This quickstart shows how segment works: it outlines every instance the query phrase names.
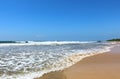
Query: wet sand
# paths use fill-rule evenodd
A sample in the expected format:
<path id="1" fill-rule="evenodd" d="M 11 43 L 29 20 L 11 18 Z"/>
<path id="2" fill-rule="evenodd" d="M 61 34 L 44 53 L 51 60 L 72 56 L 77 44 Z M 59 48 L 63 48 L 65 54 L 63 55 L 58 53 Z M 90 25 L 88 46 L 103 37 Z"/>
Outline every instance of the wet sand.
<path id="1" fill-rule="evenodd" d="M 49 73 L 44 75 L 40 78 L 35 78 L 38 79 L 120 79 L 120 46 L 118 46 L 114 48 L 113 47 L 112 51 L 101 54 L 96 55 L 89 57 L 85 58 L 74 65 L 62 71 L 58 71 Z"/>

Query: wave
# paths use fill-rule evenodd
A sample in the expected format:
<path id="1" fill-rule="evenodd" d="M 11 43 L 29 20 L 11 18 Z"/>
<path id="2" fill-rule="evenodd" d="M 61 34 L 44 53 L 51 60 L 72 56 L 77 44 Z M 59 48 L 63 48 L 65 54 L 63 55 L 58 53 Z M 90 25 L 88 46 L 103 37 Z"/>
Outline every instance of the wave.
<path id="1" fill-rule="evenodd" d="M 16 43 L 4 43 L 0 44 L 0 46 L 15 46 L 20 45 L 18 46 L 23 45 L 57 45 L 70 44 L 76 44 L 89 43 L 94 43 L 96 41 L 82 41 L 84 42 L 78 41 L 46 41 L 42 42 L 30 41 L 16 41 Z"/>
<path id="2" fill-rule="evenodd" d="M 94 43 L 89 44 L 86 42 L 79 45 L 79 43 L 78 41 L 76 45 L 68 45 L 54 46 L 42 46 L 40 43 L 40 46 L 35 46 L 37 45 L 31 46 L 18 46 L 2 47 L 1 46 L 0 51 L 4 53 L 0 53 L 0 55 L 1 61 L 0 59 L 0 73 L 3 73 L 2 75 L 0 74 L 0 79 L 33 79 L 41 76 L 46 73 L 48 73 L 52 71 L 62 70 L 69 67 L 86 57 L 91 56 L 102 53 L 110 51 L 110 49 L 114 46 L 108 45 L 100 45 L 95 43 L 95 45 L 92 44 Z M 64 44 L 71 44 L 71 43 L 66 43 L 64 41 Z M 87 47 L 88 45 L 88 48 L 84 49 L 83 48 Z M 77 42 L 71 42 L 73 44 Z M 89 46 L 93 46 L 92 48 Z M 52 42 L 49 42 L 50 45 L 51 45 L 50 43 Z M 5 71 L 3 72 L 1 72 L 1 71 Z M 48 45 L 48 43 L 46 44 Z M 82 49 L 81 47 L 82 45 Z M 53 45 L 53 42 L 52 43 Z M 62 43 L 63 45 L 63 42 Z"/>

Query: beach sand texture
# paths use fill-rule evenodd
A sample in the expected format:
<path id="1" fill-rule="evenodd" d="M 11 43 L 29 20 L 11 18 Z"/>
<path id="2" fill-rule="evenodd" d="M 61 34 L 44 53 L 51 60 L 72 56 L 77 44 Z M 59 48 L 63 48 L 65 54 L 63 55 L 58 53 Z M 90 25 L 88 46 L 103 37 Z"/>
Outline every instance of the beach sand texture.
<path id="1" fill-rule="evenodd" d="M 100 54 L 85 58 L 74 65 L 66 69 L 65 70 L 52 72 L 44 75 L 40 78 L 35 78 L 38 79 L 120 79 L 120 46 L 116 46 L 118 47 L 114 47 L 111 51 L 106 53 Z"/>

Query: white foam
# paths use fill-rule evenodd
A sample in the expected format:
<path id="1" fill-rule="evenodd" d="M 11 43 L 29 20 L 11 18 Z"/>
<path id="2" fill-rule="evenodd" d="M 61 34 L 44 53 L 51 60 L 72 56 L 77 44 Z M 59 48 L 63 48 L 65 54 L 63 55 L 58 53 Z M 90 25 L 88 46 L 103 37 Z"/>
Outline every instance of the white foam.
<path id="1" fill-rule="evenodd" d="M 60 47 L 60 50 L 57 49 L 53 51 L 50 50 L 52 49 L 48 49 L 46 50 L 52 53 L 48 54 L 50 53 L 47 53 L 43 52 L 45 53 L 36 50 L 36 46 L 35 48 L 34 53 L 29 53 L 32 49 L 34 49 L 33 47 L 29 48 L 29 50 L 25 47 L 26 51 L 27 49 L 28 53 L 25 52 L 21 52 L 16 55 L 14 55 L 14 52 L 13 55 L 10 57 L 6 57 L 6 59 L 4 58 L 2 59 L 8 62 L 1 64 L 2 65 L 8 66 L 8 67 L 11 66 L 15 68 L 11 71 L 17 71 L 21 69 L 22 68 L 34 68 L 34 65 L 33 67 L 32 64 L 36 64 L 37 63 L 38 65 L 35 65 L 35 69 L 36 68 L 40 68 L 42 67 L 41 64 L 44 60 L 45 64 L 49 64 L 48 65 L 44 65 L 43 63 L 43 67 L 46 68 L 36 72 L 31 71 L 30 73 L 29 71 L 24 73 L 25 74 L 14 74 L 10 76 L 5 74 L 0 77 L 0 79 L 31 79 L 39 77 L 46 73 L 53 71 L 60 70 L 62 70 L 71 66 L 77 62 L 81 60 L 86 57 L 102 53 L 109 51 L 111 47 L 106 46 L 103 48 L 90 49 L 86 50 L 76 50 L 68 51 L 68 50 L 66 51 L 62 46 L 62 50 Z M 56 57 L 60 61 L 56 60 L 49 59 L 46 57 L 52 58 Z M 13 52 L 12 50 L 6 49 L 10 52 Z M 60 52 L 62 53 L 54 53 L 54 51 Z M 18 51 L 21 51 L 22 47 L 21 50 L 20 47 Z M 39 62 L 41 62 L 39 66 L 38 61 Z M 6 53 L 6 56 L 9 56 L 9 54 L 7 55 Z M 2 62 L 4 61 L 0 61 L 0 63 Z M 15 53 L 17 53 L 16 50 Z M 9 69 L 7 67 L 5 68 Z M 61 56 L 59 57 L 56 56 Z M 16 62 L 17 60 L 17 64 Z M 72 53 L 69 53 L 70 52 Z M 22 64 L 19 64 L 20 63 Z"/>
<path id="2" fill-rule="evenodd" d="M 82 41 L 84 42 L 76 41 L 50 41 L 38 42 L 32 41 L 28 41 L 28 43 L 25 43 L 25 41 L 21 41 L 23 42 L 11 43 L 1 43 L 0 46 L 16 46 L 20 45 L 18 46 L 25 45 L 57 45 L 70 44 L 75 44 L 88 43 L 92 43 L 96 41 Z"/>

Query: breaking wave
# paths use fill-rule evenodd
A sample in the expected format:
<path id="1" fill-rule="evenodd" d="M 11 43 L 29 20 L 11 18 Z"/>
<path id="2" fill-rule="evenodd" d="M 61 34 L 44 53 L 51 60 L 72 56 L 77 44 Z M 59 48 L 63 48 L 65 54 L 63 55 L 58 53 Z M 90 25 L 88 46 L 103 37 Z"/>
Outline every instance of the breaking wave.
<path id="1" fill-rule="evenodd" d="M 0 79 L 34 79 L 34 78 L 42 76 L 45 73 L 51 72 L 52 71 L 61 70 L 70 66 L 71 66 L 82 59 L 86 57 L 101 53 L 105 52 L 110 51 L 111 46 L 112 48 L 111 44 L 107 43 L 86 42 L 78 42 L 80 41 L 74 42 L 75 41 L 67 42 L 59 42 L 55 41 L 57 42 L 30 42 L 26 44 L 22 43 L 24 44 L 4 44 L 0 45 Z"/>

